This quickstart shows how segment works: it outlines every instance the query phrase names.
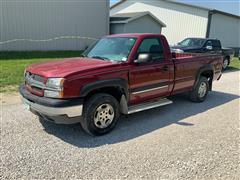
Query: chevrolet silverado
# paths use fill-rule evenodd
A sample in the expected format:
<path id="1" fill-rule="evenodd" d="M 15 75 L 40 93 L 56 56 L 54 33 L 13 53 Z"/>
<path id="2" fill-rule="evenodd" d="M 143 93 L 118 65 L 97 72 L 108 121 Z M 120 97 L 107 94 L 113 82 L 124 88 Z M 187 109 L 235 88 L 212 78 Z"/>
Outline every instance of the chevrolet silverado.
<path id="1" fill-rule="evenodd" d="M 121 114 L 129 114 L 173 103 L 167 98 L 178 93 L 188 92 L 191 100 L 195 102 L 203 102 L 212 88 L 213 80 L 220 80 L 223 61 L 222 55 L 210 54 L 171 53 L 169 45 L 165 37 L 159 34 L 120 34 L 107 36 L 99 40 L 85 51 L 81 57 L 77 58 L 72 58 L 30 65 L 26 69 L 24 74 L 25 78 L 24 84 L 20 86 L 20 91 L 24 103 L 27 108 L 42 119 L 58 123 L 65 124 L 76 123 L 80 122 L 84 130 L 91 135 L 102 135 L 111 131 L 115 126 Z"/>

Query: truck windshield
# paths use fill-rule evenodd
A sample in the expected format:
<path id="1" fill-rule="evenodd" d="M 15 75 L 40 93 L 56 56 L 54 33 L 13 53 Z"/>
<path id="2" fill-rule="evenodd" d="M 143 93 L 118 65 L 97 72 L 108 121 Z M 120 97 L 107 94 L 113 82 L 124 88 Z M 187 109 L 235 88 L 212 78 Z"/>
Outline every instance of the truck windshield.
<path id="1" fill-rule="evenodd" d="M 83 54 L 83 56 L 87 57 L 100 59 L 104 60 L 121 61 L 127 61 L 129 55 L 136 41 L 136 38 L 122 37 L 113 37 L 109 38 L 103 38 L 101 39 L 92 46 L 87 49 Z"/>
<path id="2" fill-rule="evenodd" d="M 205 41 L 204 39 L 190 38 L 186 38 L 188 39 L 185 39 L 179 43 L 178 44 L 178 45 L 185 46 L 204 46 L 202 45 L 206 42 Z"/>

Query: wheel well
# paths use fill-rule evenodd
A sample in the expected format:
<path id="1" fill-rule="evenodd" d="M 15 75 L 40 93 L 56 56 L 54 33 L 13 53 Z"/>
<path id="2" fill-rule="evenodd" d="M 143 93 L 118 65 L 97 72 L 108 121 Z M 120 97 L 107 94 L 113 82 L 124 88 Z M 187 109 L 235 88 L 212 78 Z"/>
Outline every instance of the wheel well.
<path id="1" fill-rule="evenodd" d="M 210 90 L 212 90 L 213 75 L 213 71 L 212 70 L 208 70 L 203 72 L 199 75 L 205 77 L 208 79 L 209 85 Z"/>
<path id="2" fill-rule="evenodd" d="M 228 61 L 228 66 L 230 63 L 230 56 L 229 55 L 225 56 L 225 59 L 223 60 L 227 59 Z"/>
<path id="3" fill-rule="evenodd" d="M 226 59 L 230 60 L 230 56 L 228 55 L 224 57 L 226 58 L 224 59 Z"/>
<path id="4" fill-rule="evenodd" d="M 104 93 L 109 94 L 116 98 L 119 103 L 123 94 L 124 95 L 125 94 L 123 89 L 122 89 L 119 87 L 104 87 L 102 88 L 101 88 L 90 91 L 84 99 L 84 101 L 85 101 L 91 97 L 95 94 L 100 93 Z"/>

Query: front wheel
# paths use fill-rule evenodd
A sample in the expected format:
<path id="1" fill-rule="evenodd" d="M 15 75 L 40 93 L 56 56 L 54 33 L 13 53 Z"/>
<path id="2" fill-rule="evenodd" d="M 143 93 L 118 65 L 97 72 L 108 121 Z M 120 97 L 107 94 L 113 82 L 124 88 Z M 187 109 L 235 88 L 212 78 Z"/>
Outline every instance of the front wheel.
<path id="1" fill-rule="evenodd" d="M 205 77 L 200 77 L 200 78 L 196 86 L 193 91 L 190 92 L 190 100 L 194 102 L 203 102 L 206 98 L 208 94 L 209 90 L 209 82 L 207 78 Z"/>
<path id="2" fill-rule="evenodd" d="M 90 99 L 86 100 L 88 101 L 84 104 L 84 114 L 83 118 L 81 122 L 82 127 L 88 134 L 97 136 L 105 134 L 111 131 L 115 126 L 120 114 L 119 111 L 119 104 L 117 100 L 112 96 L 107 94 L 101 93 L 93 95 Z"/>

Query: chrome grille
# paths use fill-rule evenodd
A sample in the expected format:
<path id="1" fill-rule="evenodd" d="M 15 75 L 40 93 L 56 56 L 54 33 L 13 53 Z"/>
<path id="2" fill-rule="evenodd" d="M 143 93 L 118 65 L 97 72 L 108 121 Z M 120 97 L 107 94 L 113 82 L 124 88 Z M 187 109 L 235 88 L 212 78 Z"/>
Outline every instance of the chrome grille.
<path id="1" fill-rule="evenodd" d="M 38 75 L 33 74 L 29 72 L 26 72 L 25 77 L 26 84 L 30 86 L 31 87 L 35 87 L 40 89 L 44 89 L 45 87 L 44 81 L 45 81 L 44 77 L 42 77 Z"/>

